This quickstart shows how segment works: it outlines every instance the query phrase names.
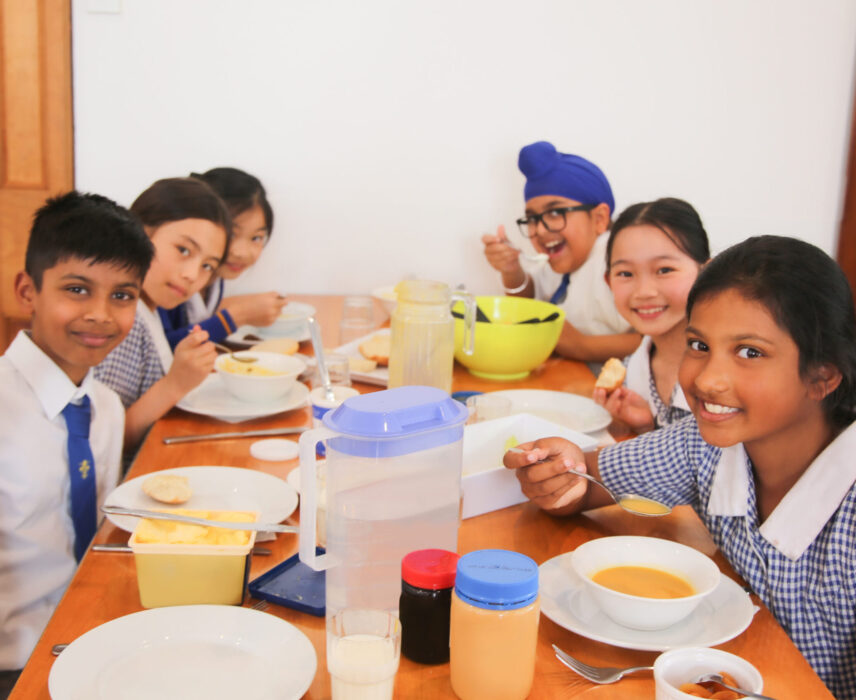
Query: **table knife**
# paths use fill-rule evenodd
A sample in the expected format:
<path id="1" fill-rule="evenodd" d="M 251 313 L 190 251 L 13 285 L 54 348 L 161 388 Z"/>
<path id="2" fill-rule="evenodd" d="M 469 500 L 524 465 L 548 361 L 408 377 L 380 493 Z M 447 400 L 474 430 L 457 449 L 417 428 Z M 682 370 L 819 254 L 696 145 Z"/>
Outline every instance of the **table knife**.
<path id="1" fill-rule="evenodd" d="M 245 431 L 177 436 L 167 437 L 163 438 L 163 443 L 167 445 L 197 441 L 236 438 L 268 436 L 280 435 L 299 434 L 309 429 L 306 425 L 297 427 L 279 428 Z"/>

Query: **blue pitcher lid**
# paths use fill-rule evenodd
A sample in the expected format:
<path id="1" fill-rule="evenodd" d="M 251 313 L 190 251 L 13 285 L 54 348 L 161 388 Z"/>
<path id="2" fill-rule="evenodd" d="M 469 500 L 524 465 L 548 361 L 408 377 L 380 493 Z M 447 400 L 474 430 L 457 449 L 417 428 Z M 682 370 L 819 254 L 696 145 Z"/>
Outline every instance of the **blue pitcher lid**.
<path id="1" fill-rule="evenodd" d="M 443 445 L 462 439 L 463 425 L 468 416 L 467 408 L 439 388 L 423 386 L 405 386 L 351 397 L 338 407 L 326 413 L 322 423 L 342 436 L 329 439 L 329 444 L 336 450 L 359 456 L 382 457 L 400 455 Z"/>

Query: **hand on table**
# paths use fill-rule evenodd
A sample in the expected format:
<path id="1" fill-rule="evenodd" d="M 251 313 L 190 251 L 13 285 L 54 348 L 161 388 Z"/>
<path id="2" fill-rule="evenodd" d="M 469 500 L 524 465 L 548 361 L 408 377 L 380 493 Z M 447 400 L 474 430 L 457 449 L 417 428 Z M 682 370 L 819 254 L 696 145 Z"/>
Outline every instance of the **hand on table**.
<path id="1" fill-rule="evenodd" d="M 589 482 L 574 476 L 574 471 L 587 472 L 583 454 L 578 446 L 564 439 L 555 437 L 542 439 L 518 445 L 517 449 L 524 452 L 506 452 L 503 458 L 505 468 L 514 469 L 524 494 L 542 509 L 559 514 L 567 514 L 578 511 L 587 492 Z"/>
<path id="2" fill-rule="evenodd" d="M 612 417 L 621 421 L 639 434 L 653 430 L 655 426 L 654 417 L 646 400 L 635 392 L 625 387 L 621 386 L 609 393 L 604 388 L 595 388 L 592 397 L 595 402 L 602 406 L 610 413 Z"/>
<path id="3" fill-rule="evenodd" d="M 261 293 L 238 295 L 225 298 L 220 304 L 220 308 L 227 310 L 237 325 L 249 325 L 264 327 L 271 325 L 279 316 L 283 307 L 288 303 L 288 299 L 275 291 Z"/>

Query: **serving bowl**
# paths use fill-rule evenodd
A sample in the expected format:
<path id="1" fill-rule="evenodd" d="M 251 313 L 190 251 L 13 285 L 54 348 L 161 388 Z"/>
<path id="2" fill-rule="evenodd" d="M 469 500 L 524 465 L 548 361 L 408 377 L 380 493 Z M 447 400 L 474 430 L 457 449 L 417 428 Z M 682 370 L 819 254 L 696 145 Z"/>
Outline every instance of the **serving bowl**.
<path id="1" fill-rule="evenodd" d="M 637 536 L 616 536 L 601 538 L 584 543 L 571 554 L 571 566 L 584 583 L 586 589 L 604 613 L 618 624 L 637 630 L 657 630 L 669 627 L 687 617 L 703 599 L 714 591 L 719 583 L 721 574 L 717 566 L 709 557 L 690 547 L 674 542 L 657 538 Z M 620 566 L 635 566 L 659 570 L 683 579 L 695 589 L 695 594 L 677 598 L 654 598 L 620 592 L 594 582 L 591 577 L 605 569 Z"/>
<path id="2" fill-rule="evenodd" d="M 703 674 L 710 673 L 727 673 L 733 677 L 739 687 L 757 693 L 763 692 L 763 678 L 755 667 L 743 658 L 721 650 L 702 647 L 686 647 L 668 650 L 657 657 L 654 663 L 655 696 L 656 700 L 692 700 L 697 697 L 681 691 L 679 687 L 684 684 L 693 682 Z"/>
<path id="3" fill-rule="evenodd" d="M 526 298 L 507 296 L 477 296 L 476 304 L 489 321 L 475 321 L 474 353 L 470 356 L 463 352 L 464 320 L 455 316 L 455 359 L 467 368 L 473 375 L 494 380 L 510 381 L 524 378 L 547 359 L 556 347 L 566 316 L 561 308 L 548 302 Z M 459 301 L 452 309 L 463 315 L 464 304 Z M 541 322 L 521 323 L 535 318 Z M 552 315 L 556 316 L 548 321 L 541 320 Z"/>
<path id="4" fill-rule="evenodd" d="M 285 396 L 293 387 L 298 377 L 306 368 L 305 362 L 300 358 L 279 353 L 248 350 L 234 353 L 234 357 L 230 354 L 219 355 L 215 362 L 215 368 L 227 390 L 235 397 L 245 402 L 263 403 L 277 400 Z M 255 358 L 255 362 L 250 363 L 242 362 L 235 358 Z"/>

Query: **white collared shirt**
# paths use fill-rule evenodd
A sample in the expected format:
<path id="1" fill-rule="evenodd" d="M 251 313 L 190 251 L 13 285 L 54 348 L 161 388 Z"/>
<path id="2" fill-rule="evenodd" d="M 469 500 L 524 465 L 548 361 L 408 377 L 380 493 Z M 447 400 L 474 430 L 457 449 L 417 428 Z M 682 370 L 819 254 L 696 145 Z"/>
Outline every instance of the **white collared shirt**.
<path id="1" fill-rule="evenodd" d="M 597 237 L 587 259 L 576 271 L 571 274 L 566 299 L 560 306 L 565 312 L 567 321 L 583 334 L 590 335 L 603 335 L 621 333 L 629 331 L 631 327 L 616 309 L 612 293 L 605 280 L 606 262 L 605 256 L 608 234 L 604 233 Z M 549 301 L 561 283 L 562 275 L 553 271 L 546 261 L 523 266 L 532 278 L 535 288 L 535 298 Z"/>
<path id="2" fill-rule="evenodd" d="M 856 422 L 844 430 L 812 463 L 760 526 L 752 467 L 742 444 L 722 449 L 707 444 L 701 436 L 693 416 L 603 450 L 598 457 L 601 479 L 614 491 L 638 493 L 672 505 L 690 504 L 702 519 L 727 560 L 761 598 L 835 696 L 843 700 L 856 700 Z"/>
<path id="3" fill-rule="evenodd" d="M 74 530 L 70 514 L 70 481 L 68 473 L 67 430 L 61 411 L 70 402 L 79 402 L 85 393 L 90 397 L 92 410 L 90 443 L 95 463 L 98 508 L 119 481 L 124 421 L 124 411 L 117 395 L 94 378 L 90 370 L 79 387 L 34 343 L 26 332 L 21 331 L 0 360 L 0 538 L 0 670 L 18 669 L 23 666 L 76 569 L 73 551 Z"/>

